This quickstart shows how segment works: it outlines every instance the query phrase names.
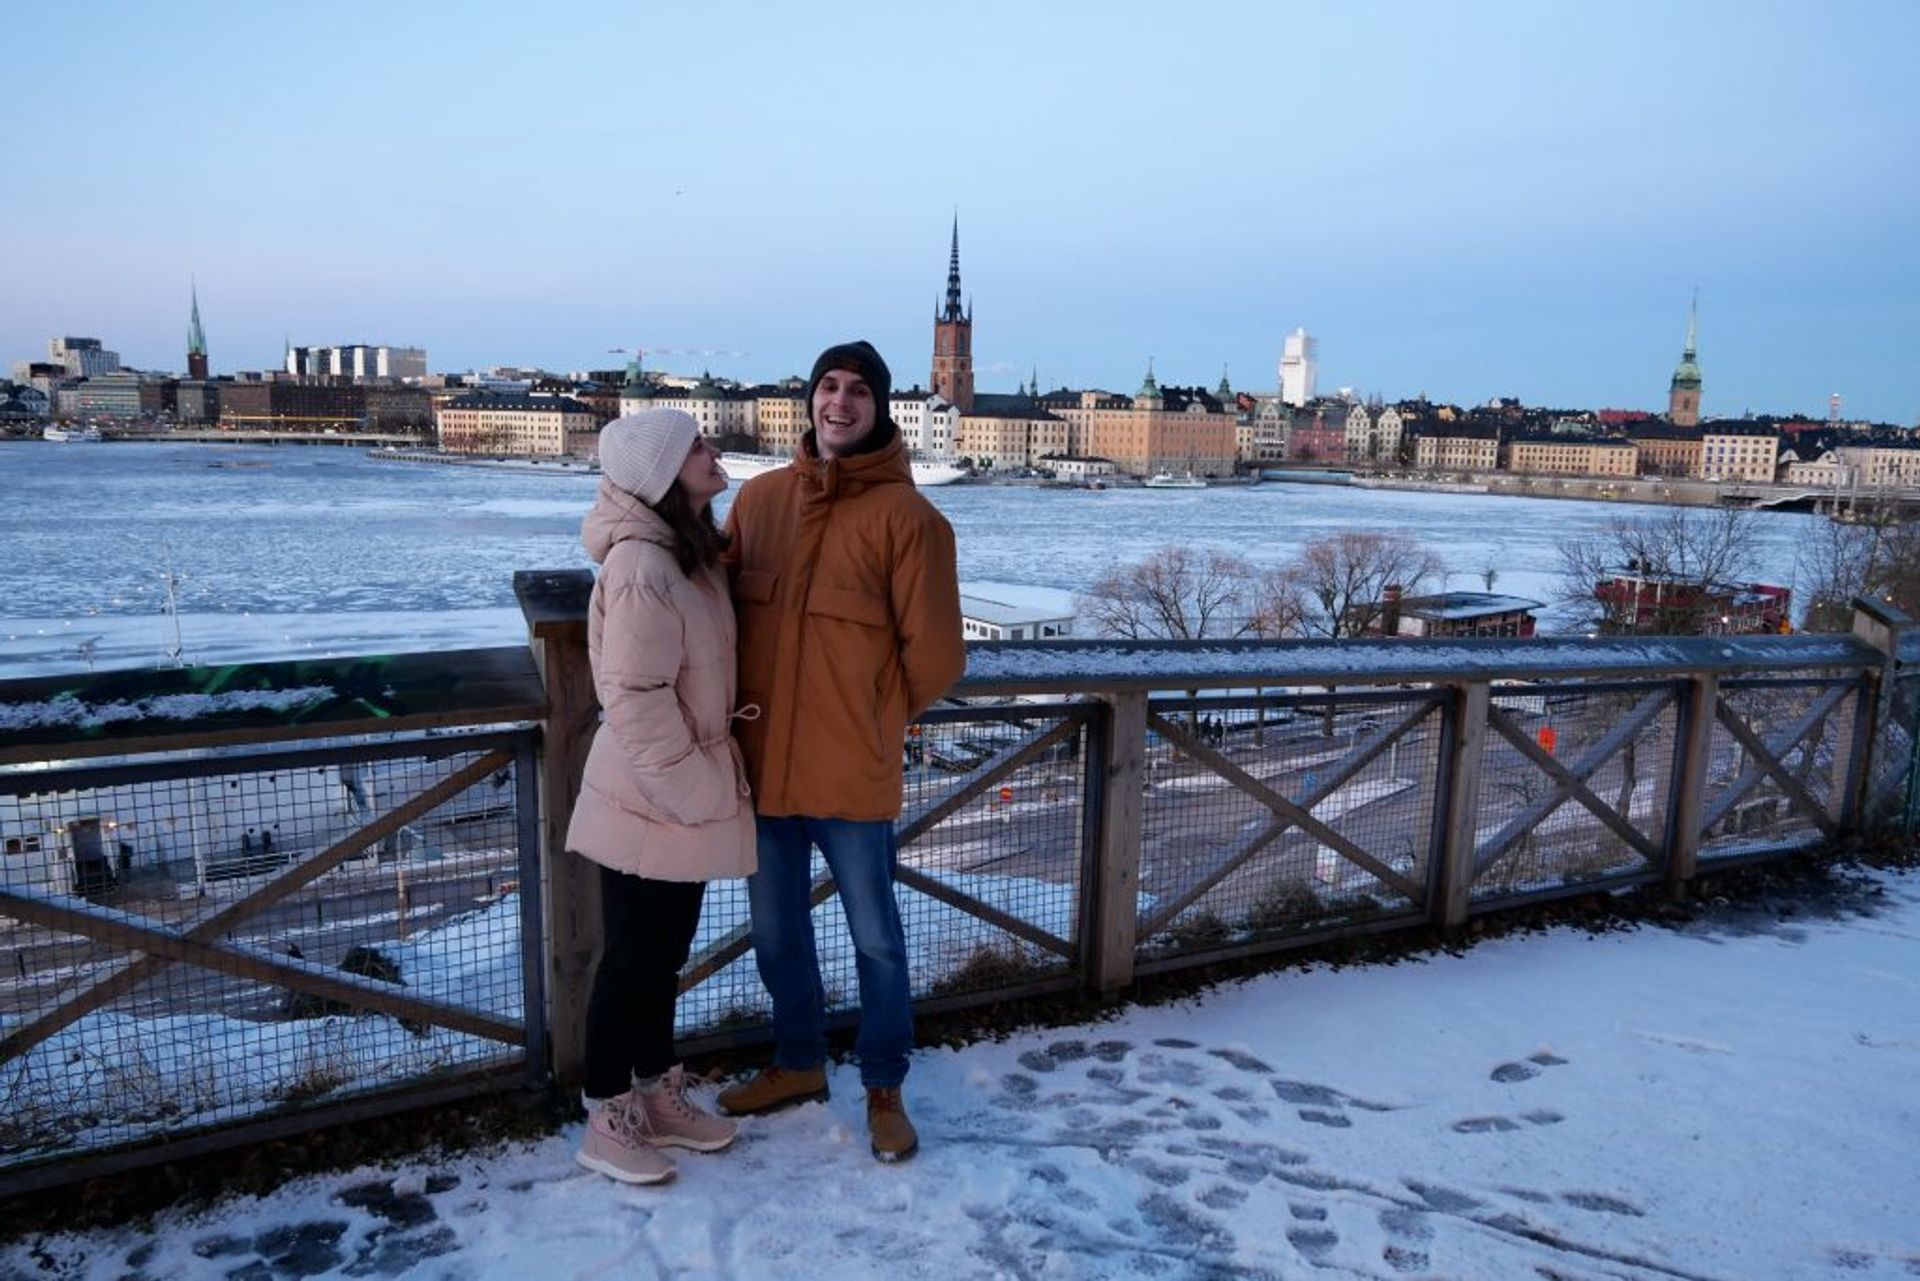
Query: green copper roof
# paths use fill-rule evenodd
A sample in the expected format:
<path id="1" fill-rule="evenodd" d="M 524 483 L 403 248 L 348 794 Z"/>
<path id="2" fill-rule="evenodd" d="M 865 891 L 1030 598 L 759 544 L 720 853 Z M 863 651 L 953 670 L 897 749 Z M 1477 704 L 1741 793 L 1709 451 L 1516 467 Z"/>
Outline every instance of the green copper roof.
<path id="1" fill-rule="evenodd" d="M 1690 309 L 1688 329 L 1682 358 L 1675 371 L 1671 385 L 1674 390 L 1698 390 L 1701 385 L 1701 373 L 1697 360 L 1697 293 Z"/>
<path id="2" fill-rule="evenodd" d="M 1153 370 L 1153 365 L 1150 357 L 1148 368 L 1143 383 L 1135 398 L 1143 398 L 1160 399 L 1160 394 Z"/>

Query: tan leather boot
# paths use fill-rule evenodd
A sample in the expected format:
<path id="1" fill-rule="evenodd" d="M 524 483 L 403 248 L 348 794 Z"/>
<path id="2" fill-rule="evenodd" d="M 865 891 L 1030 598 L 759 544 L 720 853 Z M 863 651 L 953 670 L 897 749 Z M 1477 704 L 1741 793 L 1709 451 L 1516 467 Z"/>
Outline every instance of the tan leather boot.
<path id="1" fill-rule="evenodd" d="M 872 1087 L 867 1090 L 868 1119 L 872 1152 L 877 1160 L 887 1163 L 903 1161 L 914 1155 L 918 1147 L 917 1132 L 905 1113 L 900 1087 Z"/>
<path id="2" fill-rule="evenodd" d="M 788 1069 L 773 1065 L 763 1068 L 750 1079 L 721 1091 L 715 1100 L 722 1113 L 733 1116 L 755 1115 L 810 1101 L 828 1098 L 828 1085 L 824 1064 L 805 1069 Z"/>

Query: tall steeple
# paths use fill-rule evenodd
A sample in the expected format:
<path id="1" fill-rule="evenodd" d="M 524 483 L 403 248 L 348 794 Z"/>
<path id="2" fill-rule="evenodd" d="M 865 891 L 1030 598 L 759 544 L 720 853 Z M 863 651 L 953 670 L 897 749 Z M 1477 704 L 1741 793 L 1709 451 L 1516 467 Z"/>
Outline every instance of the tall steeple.
<path id="1" fill-rule="evenodd" d="M 949 269 L 944 308 L 938 319 L 949 322 L 959 321 L 970 318 L 963 313 L 962 306 L 957 217 L 957 211 L 953 222 Z"/>
<path id="2" fill-rule="evenodd" d="M 187 347 L 187 373 L 189 379 L 204 381 L 208 378 L 208 359 L 204 334 L 197 301 L 197 281 L 192 286 L 190 318 Z"/>
<path id="3" fill-rule="evenodd" d="M 1669 418 L 1675 425 L 1690 427 L 1699 425 L 1702 376 L 1697 360 L 1697 289 L 1689 313 L 1689 320 L 1683 354 L 1670 383 Z"/>
<path id="4" fill-rule="evenodd" d="M 953 223 L 949 267 L 944 306 L 936 308 L 934 323 L 934 345 L 930 386 L 933 392 L 966 413 L 973 408 L 973 376 L 971 354 L 971 335 L 972 319 L 970 303 L 963 307 L 960 278 L 957 211 Z"/>

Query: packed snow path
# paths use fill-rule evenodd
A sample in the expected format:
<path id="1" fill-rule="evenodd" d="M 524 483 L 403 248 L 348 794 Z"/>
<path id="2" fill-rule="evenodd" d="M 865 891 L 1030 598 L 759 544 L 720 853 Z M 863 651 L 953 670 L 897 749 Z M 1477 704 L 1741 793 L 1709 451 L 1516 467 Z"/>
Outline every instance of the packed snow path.
<path id="1" fill-rule="evenodd" d="M 914 1162 L 882 1168 L 868 1156 L 857 1071 L 836 1066 L 831 1101 L 748 1122 L 731 1152 L 677 1155 L 681 1176 L 663 1188 L 623 1188 L 573 1165 L 579 1126 L 531 1147 L 299 1180 L 275 1195 L 153 1225 L 13 1244 L 0 1254 L 0 1276 L 269 1278 L 294 1276 L 817 1278 L 932 1276 L 944 1278 L 1751 1278 L 1920 1276 L 1920 1119 L 1912 1084 L 1920 1072 L 1920 873 L 1873 875 L 1846 904 L 1718 911 L 1686 929 L 1648 928 L 1596 937 L 1566 929 L 1395 965 L 1277 974 L 1223 987 L 1183 1005 L 1132 1009 L 1108 1023 L 918 1054 L 907 1091 L 925 1146 Z"/>

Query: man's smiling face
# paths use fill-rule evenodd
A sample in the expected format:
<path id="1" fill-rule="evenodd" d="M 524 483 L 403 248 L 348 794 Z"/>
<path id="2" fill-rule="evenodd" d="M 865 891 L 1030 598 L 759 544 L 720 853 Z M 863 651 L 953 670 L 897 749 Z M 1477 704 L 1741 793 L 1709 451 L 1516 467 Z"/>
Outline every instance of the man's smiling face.
<path id="1" fill-rule="evenodd" d="M 814 391 L 811 410 L 818 451 L 823 458 L 841 457 L 857 447 L 874 429 L 877 419 L 877 407 L 872 389 L 859 373 L 831 368 L 822 375 Z"/>

